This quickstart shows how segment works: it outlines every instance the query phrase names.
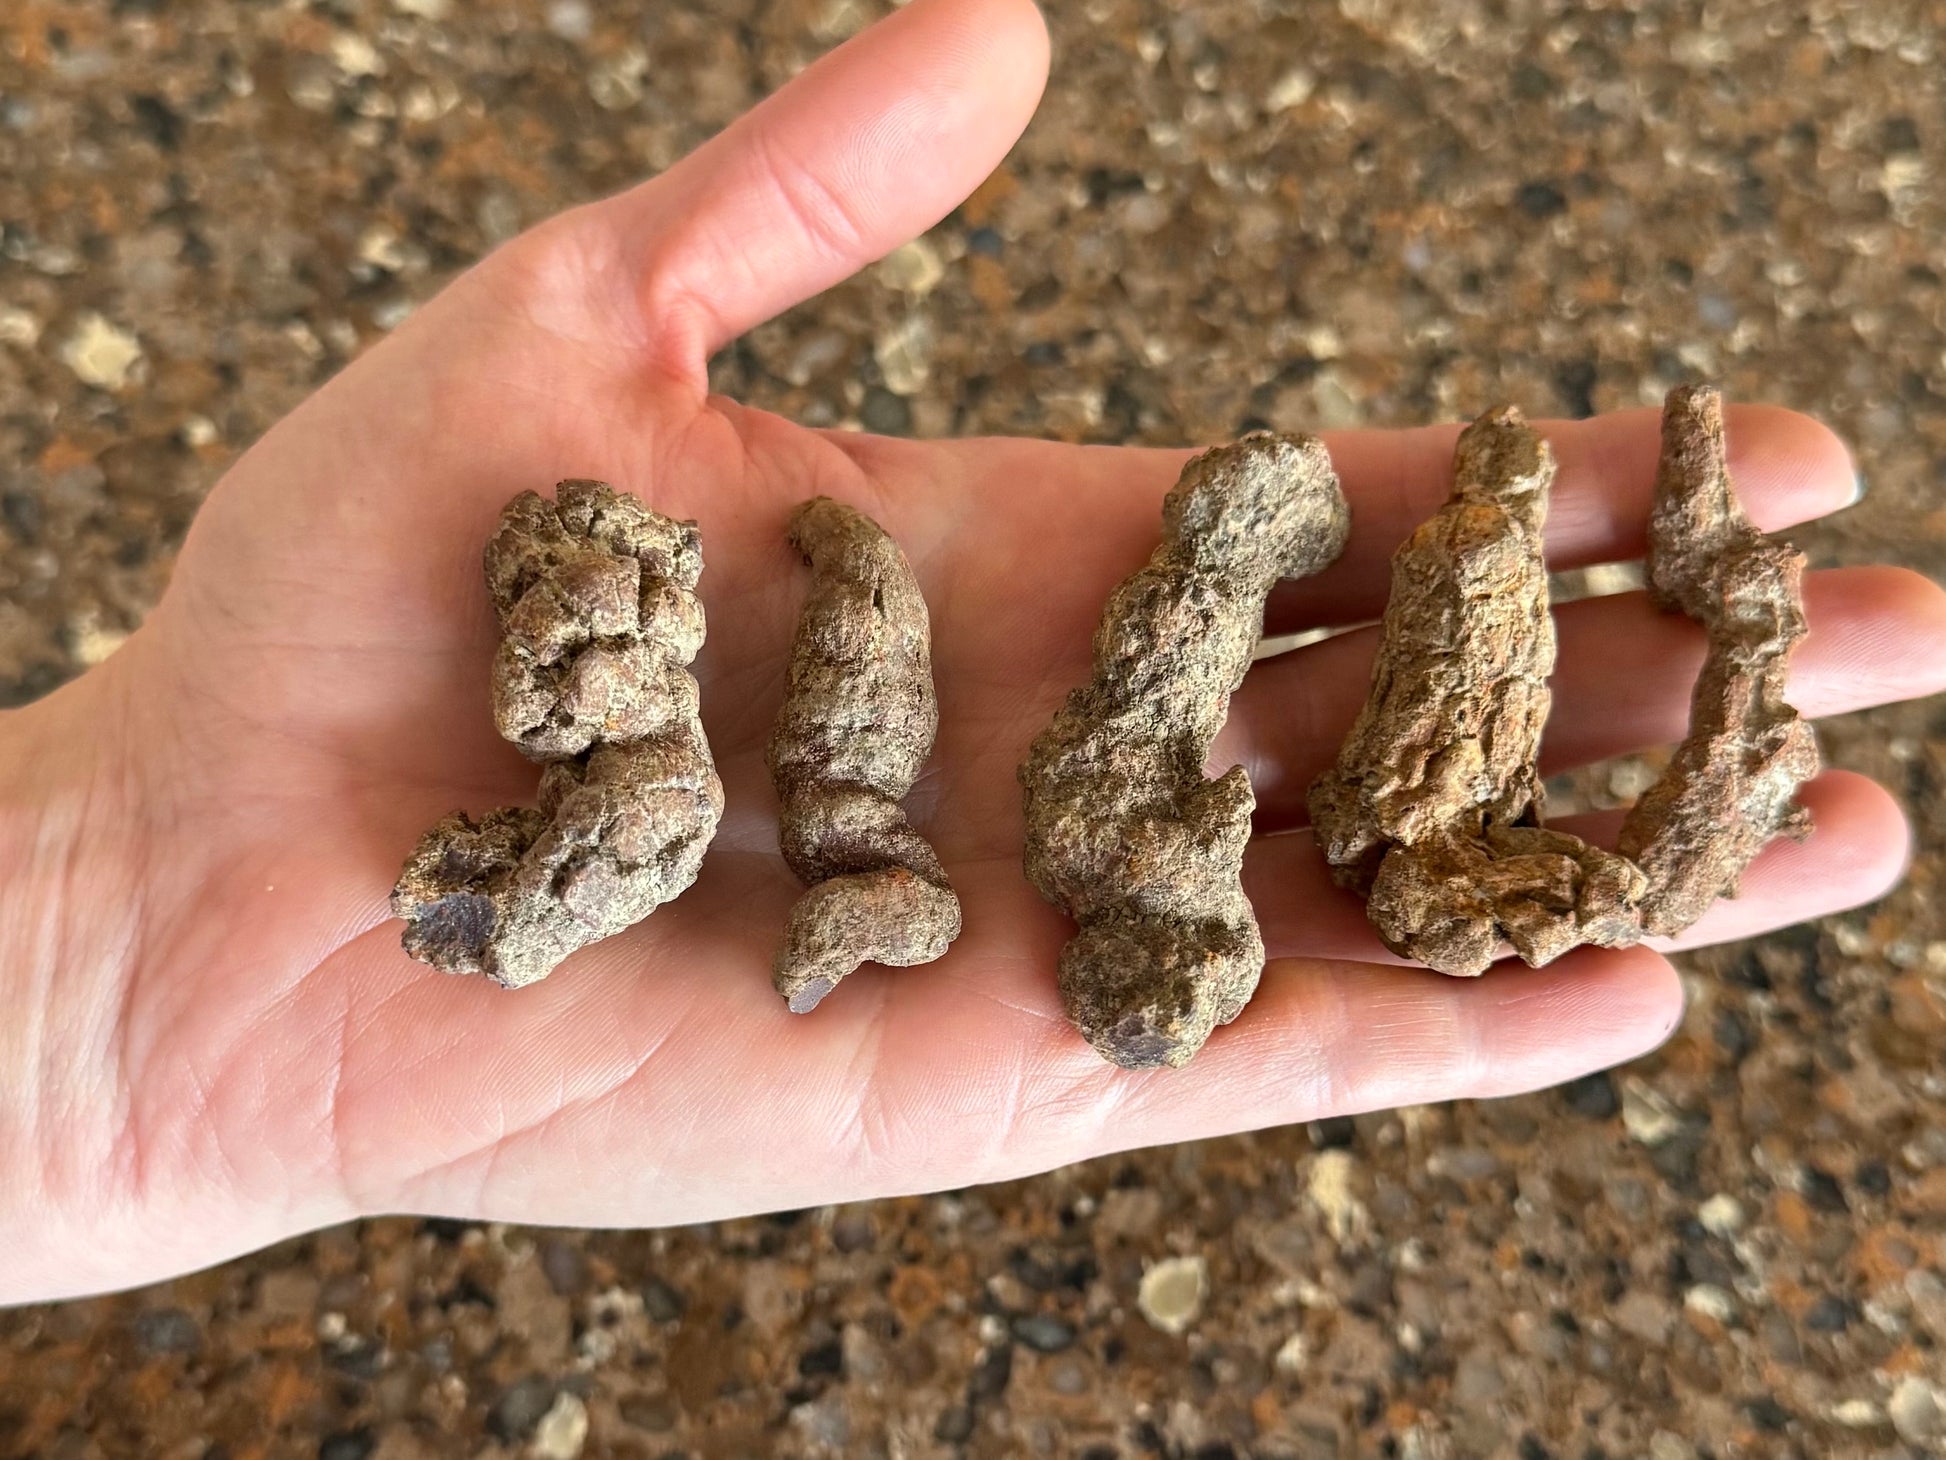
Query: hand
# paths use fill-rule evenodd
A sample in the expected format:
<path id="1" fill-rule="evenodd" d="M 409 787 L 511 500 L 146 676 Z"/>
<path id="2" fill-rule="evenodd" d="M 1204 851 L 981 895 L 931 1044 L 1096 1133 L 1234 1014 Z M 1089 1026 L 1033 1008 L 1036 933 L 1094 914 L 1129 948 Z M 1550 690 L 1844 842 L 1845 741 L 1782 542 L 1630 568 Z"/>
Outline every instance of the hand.
<path id="1" fill-rule="evenodd" d="M 1349 634 L 1260 665 L 1236 699 L 1216 759 L 1249 764 L 1261 804 L 1248 881 L 1273 956 L 1254 1004 L 1184 1071 L 1131 1074 L 1105 1066 L 1061 1018 L 1052 969 L 1069 925 L 1024 882 L 1015 765 L 1063 693 L 1086 675 L 1091 630 L 1108 589 L 1147 554 L 1182 453 L 995 440 L 926 444 L 806 430 L 705 394 L 705 359 L 734 336 L 849 274 L 939 219 L 995 165 L 1027 122 L 1045 74 L 1046 38 L 1027 0 L 915 0 L 668 173 L 622 196 L 558 217 L 492 255 L 265 437 L 210 495 L 157 612 L 106 666 L 0 725 L 0 1132 L 0 1299 L 147 1281 L 355 1214 L 402 1210 L 573 1224 L 658 1224 L 995 1180 L 1114 1150 L 1388 1105 L 1527 1090 L 1631 1057 L 1659 1042 L 1679 1017 L 1678 981 L 1658 951 L 1584 952 L 1539 972 L 1509 967 L 1471 984 L 1389 966 L 1354 904 L 1330 888 L 1303 825 L 1302 795 L 1363 698 L 1372 637 Z M 729 809 L 700 879 L 685 897 L 517 995 L 408 962 L 385 896 L 417 834 L 443 813 L 530 800 L 537 774 L 491 731 L 486 683 L 495 634 L 478 568 L 480 544 L 511 494 L 577 475 L 602 477 L 702 526 L 709 639 L 696 669 Z M 863 506 L 907 549 L 932 605 L 943 731 L 913 807 L 964 897 L 965 935 L 937 965 L 856 974 L 811 1017 L 790 1017 L 768 983 L 769 956 L 797 886 L 781 862 L 763 752 L 804 577 L 782 540 L 788 509 L 820 491 Z M 1551 769 L 1674 738 L 1701 637 L 1633 595 L 1564 608 Z M 1946 602 L 1920 578 L 1887 569 L 1815 574 L 1792 698 L 1812 715 L 1933 691 L 1946 684 Z M 1906 834 L 1891 799 L 1859 777 L 1831 772 L 1809 789 L 1817 834 L 1773 849 L 1687 942 L 1743 936 L 1874 897 L 1899 874 Z M 1332 438 L 1356 522 L 1345 560 L 1272 602 L 1273 632 L 1374 617 L 1390 549 L 1443 496 L 1454 428 Z M 1546 426 L 1562 461 L 1549 549 L 1560 565 L 1639 554 L 1657 439 L 1652 412 Z M 1811 420 L 1744 407 L 1730 421 L 1737 480 L 1760 525 L 1776 529 L 1845 506 L 1853 483 L 1844 448 Z"/>

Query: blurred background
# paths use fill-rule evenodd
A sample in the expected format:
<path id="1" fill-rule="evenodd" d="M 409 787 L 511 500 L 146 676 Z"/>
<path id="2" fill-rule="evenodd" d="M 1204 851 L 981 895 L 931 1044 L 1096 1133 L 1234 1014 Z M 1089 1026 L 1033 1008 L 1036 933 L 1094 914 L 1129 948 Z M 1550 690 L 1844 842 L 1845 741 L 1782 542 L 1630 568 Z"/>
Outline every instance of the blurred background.
<path id="1" fill-rule="evenodd" d="M 1932 701 L 1827 725 L 1829 759 L 1881 778 L 1908 802 L 1920 841 L 1908 883 L 1878 906 L 1686 960 L 1691 1005 L 1676 1039 L 1642 1064 L 1522 1100 L 1409 1110 L 1105 1160 L 1015 1185 L 657 1233 L 552 1232 L 394 1219 L 329 1232 L 145 1292 L 0 1314 L 0 1455 L 208 1460 L 785 1456 L 1587 1460 L 1936 1455 L 1946 1436 L 1946 929 L 1936 897 L 1946 839 L 1946 710 Z M 717 387 L 806 421 L 917 435 L 1006 432 L 1111 442 L 1206 443 L 1247 428 L 1421 423 L 1511 400 L 1542 416 L 1652 403 L 1685 376 L 1823 415 L 1854 443 L 1869 497 L 1800 539 L 1814 561 L 1946 566 L 1946 6 L 1937 3 L 1305 0 L 1060 0 L 1049 99 L 1007 166 L 921 244 L 723 353 Z M 0 14 L 0 704 L 24 703 L 110 654 L 155 601 L 199 499 L 237 452 L 466 263 L 533 221 L 662 168 L 886 7 L 874 0 L 9 0 Z M 1568 788 L 1592 800 L 1634 790 L 1636 770 L 1618 765 Z"/>

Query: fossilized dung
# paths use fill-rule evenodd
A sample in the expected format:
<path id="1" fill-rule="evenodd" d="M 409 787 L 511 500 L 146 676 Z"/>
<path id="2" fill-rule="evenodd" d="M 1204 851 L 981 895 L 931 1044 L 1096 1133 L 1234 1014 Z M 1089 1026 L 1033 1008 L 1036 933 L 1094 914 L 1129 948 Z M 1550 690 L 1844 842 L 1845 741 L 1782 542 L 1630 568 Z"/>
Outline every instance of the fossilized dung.
<path id="1" fill-rule="evenodd" d="M 1583 943 L 1616 947 L 1690 926 L 1775 834 L 1805 829 L 1794 791 L 1818 766 L 1810 730 L 1782 700 L 1788 653 L 1802 633 L 1799 554 L 1756 533 L 1735 502 L 1728 475 L 1720 403 L 1712 390 L 1687 387 L 1669 397 L 1650 539 L 1650 579 L 1656 602 L 1700 619 L 1709 634 L 1709 656 L 1693 697 L 1690 734 L 1626 821 L 1617 853 L 1543 827 L 1538 758 L 1555 648 L 1540 535 L 1554 463 L 1546 445 L 1511 406 L 1487 414 L 1461 435 L 1450 501 L 1398 550 L 1370 694 L 1332 769 L 1314 784 L 1309 798 L 1318 842 L 1339 883 L 1367 895 L 1368 916 L 1388 948 L 1447 973 L 1479 974 L 1507 943 L 1529 963 L 1542 964 Z"/>
<path id="2" fill-rule="evenodd" d="M 1125 1067 L 1180 1066 L 1245 1006 L 1261 975 L 1265 950 L 1239 875 L 1255 800 L 1242 766 L 1212 781 L 1203 774 L 1205 758 L 1260 638 L 1265 598 L 1277 580 L 1315 573 L 1338 556 L 1349 532 L 1349 511 L 1322 443 L 1312 438 L 1258 434 L 1192 459 L 1164 502 L 1162 542 L 1148 563 L 1113 590 L 1095 636 L 1091 682 L 1070 694 L 1021 767 L 1027 827 L 1026 870 L 1035 887 L 1080 924 L 1060 956 L 1059 985 L 1070 1018 L 1104 1057 Z"/>
<path id="3" fill-rule="evenodd" d="M 961 906 L 932 847 L 909 826 L 902 804 L 932 747 L 938 726 L 927 609 L 909 564 L 897 545 L 868 517 L 826 497 L 802 504 L 791 519 L 790 539 L 813 571 L 792 647 L 786 693 L 769 743 L 768 764 L 781 806 L 781 841 L 786 861 L 809 888 L 793 907 L 774 963 L 773 981 L 793 1012 L 807 1012 L 863 962 L 909 967 L 939 958 L 960 931 Z"/>
<path id="4" fill-rule="evenodd" d="M 1613 855 L 1539 828 L 1541 791 L 1537 760 L 1556 649 L 1541 536 L 1555 466 L 1551 450 L 1514 407 L 1506 407 L 1482 417 L 1462 434 L 1454 458 L 1455 485 L 1447 504 L 1397 551 L 1370 694 L 1332 769 L 1311 788 L 1310 803 L 1317 840 L 1339 883 L 1367 894 L 1370 917 L 1389 948 L 1450 973 L 1478 973 L 1490 963 L 1503 939 L 1538 963 L 1582 941 L 1632 941 L 1640 877 Z"/>
<path id="5" fill-rule="evenodd" d="M 1648 560 L 1650 591 L 1660 606 L 1679 610 L 1702 623 L 1708 636 L 1707 655 L 1692 696 L 1689 732 L 1663 773 L 1632 809 L 1620 833 L 1619 849 L 1644 868 L 1650 887 L 1641 912 L 1646 933 L 1668 935 L 1692 925 L 1718 896 L 1734 893 L 1741 875 L 1763 846 L 1779 834 L 1801 837 L 1810 832 L 1809 814 L 1795 801 L 1798 788 L 1821 768 L 1813 729 L 1784 701 L 1789 655 L 1806 631 L 1801 594 L 1803 556 L 1757 532 L 1735 498 L 1728 471 L 1721 398 L 1713 389 L 1689 386 L 1670 393 L 1665 410 Z"/>
<path id="6" fill-rule="evenodd" d="M 392 898 L 393 911 L 407 922 L 403 945 L 412 956 L 447 972 L 479 972 L 510 988 L 537 982 L 575 950 L 632 926 L 692 884 L 722 812 L 723 794 L 698 715 L 698 684 L 687 669 L 704 640 L 704 616 L 694 590 L 703 566 L 696 524 L 672 520 L 598 481 L 562 481 L 553 503 L 529 491 L 509 502 L 483 555 L 487 583 L 503 633 L 492 677 L 493 712 L 499 732 L 542 766 L 538 809 L 500 808 L 477 819 L 457 811 L 426 832 L 408 859 Z"/>

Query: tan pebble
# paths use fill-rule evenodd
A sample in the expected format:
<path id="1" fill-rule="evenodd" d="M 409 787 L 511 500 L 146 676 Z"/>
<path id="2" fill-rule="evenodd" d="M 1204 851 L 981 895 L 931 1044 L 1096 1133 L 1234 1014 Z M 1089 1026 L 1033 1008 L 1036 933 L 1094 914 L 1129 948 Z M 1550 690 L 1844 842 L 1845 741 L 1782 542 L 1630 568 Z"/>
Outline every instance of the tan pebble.
<path id="1" fill-rule="evenodd" d="M 1622 1083 L 1622 1113 L 1624 1126 L 1631 1138 L 1652 1149 L 1665 1143 L 1679 1132 L 1682 1124 L 1680 1115 L 1665 1097 L 1637 1077 L 1627 1077 Z"/>
<path id="2" fill-rule="evenodd" d="M 1342 1246 L 1360 1244 L 1369 1237 L 1371 1228 L 1369 1211 L 1355 1193 L 1356 1161 L 1349 1153 L 1341 1150 L 1327 1150 L 1317 1154 L 1311 1162 L 1306 1185 L 1306 1197 L 1324 1218 L 1330 1235 Z"/>
<path id="3" fill-rule="evenodd" d="M 374 46 L 362 36 L 354 32 L 341 32 L 331 40 L 330 49 L 332 60 L 341 72 L 350 78 L 382 75 L 386 64 Z"/>
<path id="4" fill-rule="evenodd" d="M 141 343 L 134 334 L 115 325 L 98 313 L 88 312 L 79 317 L 74 330 L 60 347 L 59 358 L 85 384 L 107 390 L 120 390 L 129 383 L 133 369 L 144 358 Z"/>
<path id="5" fill-rule="evenodd" d="M 1898 1382 L 1887 1403 L 1886 1411 L 1894 1429 L 1902 1439 L 1917 1444 L 1946 1435 L 1946 1398 L 1927 1380 L 1917 1375 L 1907 1375 Z"/>
<path id="6" fill-rule="evenodd" d="M 1666 1342 L 1673 1320 L 1669 1305 L 1652 1294 L 1638 1290 L 1627 1293 L 1615 1307 L 1611 1315 L 1615 1324 L 1625 1332 L 1646 1343 L 1659 1346 Z"/>
<path id="7" fill-rule="evenodd" d="M 1307 1341 L 1302 1333 L 1293 1333 L 1279 1348 L 1274 1357 L 1274 1365 L 1278 1372 L 1295 1376 L 1303 1371 L 1309 1357 Z"/>
<path id="8" fill-rule="evenodd" d="M 916 395 L 929 379 L 933 337 L 930 323 L 923 315 L 913 314 L 875 341 L 874 352 L 886 389 L 897 395 L 906 396 Z"/>
<path id="9" fill-rule="evenodd" d="M 93 614 L 82 615 L 70 628 L 70 637 L 75 658 L 84 665 L 91 667 L 104 662 L 128 640 L 130 634 L 123 630 L 103 626 Z"/>
<path id="10" fill-rule="evenodd" d="M 392 273 L 401 271 L 407 262 L 401 239 L 395 230 L 381 222 L 367 228 L 357 242 L 355 251 L 357 259 L 373 268 Z"/>
<path id="11" fill-rule="evenodd" d="M 1860 1429 L 1871 1428 L 1885 1421 L 1885 1414 L 1881 1407 L 1869 1400 L 1855 1399 L 1842 1402 L 1832 1407 L 1828 1412 L 1829 1418 L 1835 1423 L 1847 1428 Z"/>
<path id="12" fill-rule="evenodd" d="M 539 1460 L 575 1460 L 581 1453 L 588 1432 L 589 1418 L 584 1402 L 573 1393 L 564 1391 L 558 1395 L 549 1410 L 543 1415 L 536 1428 L 532 1443 L 532 1454 Z"/>
<path id="13" fill-rule="evenodd" d="M 1165 1259 L 1149 1266 L 1142 1277 L 1138 1294 L 1138 1304 L 1145 1318 L 1156 1328 L 1171 1335 L 1183 1333 L 1198 1316 L 1206 1296 L 1208 1279 L 1206 1259 L 1198 1255 Z"/>
<path id="14" fill-rule="evenodd" d="M 1720 1193 L 1706 1200 L 1698 1209 L 1697 1218 L 1706 1231 L 1716 1236 L 1727 1237 L 1740 1230 L 1744 1226 L 1745 1216 L 1742 1206 L 1734 1197 Z"/>
<path id="15" fill-rule="evenodd" d="M 924 238 L 914 240 L 898 248 L 879 264 L 876 275 L 887 287 L 922 298 L 931 293 L 945 277 L 945 266 L 936 248 Z"/>
<path id="16" fill-rule="evenodd" d="M 38 343 L 43 329 L 42 322 L 27 310 L 12 306 L 0 307 L 0 343 L 4 343 L 29 348 Z"/>
<path id="17" fill-rule="evenodd" d="M 1684 1306 L 1687 1311 L 1726 1326 L 1733 1320 L 1736 1310 L 1735 1300 L 1729 1292 L 1717 1285 L 1704 1283 L 1693 1286 L 1684 1294 Z"/>
<path id="18" fill-rule="evenodd" d="M 1316 87 L 1316 75 L 1309 70 L 1299 67 L 1287 71 L 1274 82 L 1265 96 L 1266 110 L 1273 112 L 1282 112 L 1300 105 L 1311 97 Z"/>

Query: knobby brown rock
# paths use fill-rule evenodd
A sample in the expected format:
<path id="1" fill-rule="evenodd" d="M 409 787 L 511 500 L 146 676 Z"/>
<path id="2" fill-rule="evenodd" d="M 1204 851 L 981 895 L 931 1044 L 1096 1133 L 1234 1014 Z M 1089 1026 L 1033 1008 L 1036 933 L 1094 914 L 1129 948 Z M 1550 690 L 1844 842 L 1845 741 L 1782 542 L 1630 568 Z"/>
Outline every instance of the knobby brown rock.
<path id="1" fill-rule="evenodd" d="M 932 847 L 908 825 L 902 804 L 934 743 L 939 719 L 931 668 L 929 614 L 909 564 L 894 541 L 865 515 L 825 497 L 801 505 L 791 519 L 790 539 L 812 568 L 812 583 L 792 644 L 787 689 L 769 744 L 768 764 L 781 804 L 781 842 L 787 863 L 811 887 L 793 907 L 774 964 L 774 982 L 793 1012 L 808 1012 L 864 961 L 904 967 L 940 958 L 961 929 L 960 904 Z"/>
<path id="2" fill-rule="evenodd" d="M 1802 606 L 1803 556 L 1787 544 L 1769 541 L 1753 527 L 1735 498 L 1728 473 L 1721 399 L 1713 388 L 1675 389 L 1664 406 L 1662 451 L 1650 530 L 1648 570 L 1651 593 L 1660 607 L 1683 612 L 1703 624 L 1709 637 L 1706 659 L 1692 696 L 1689 732 L 1662 775 L 1624 821 L 1618 846 L 1647 872 L 1650 889 L 1642 910 L 1645 932 L 1667 936 L 1691 925 L 1718 896 L 1734 894 L 1741 874 L 1765 844 L 1779 834 L 1802 838 L 1810 831 L 1809 815 L 1796 801 L 1796 790 L 1821 769 L 1813 729 L 1784 701 L 1789 655 L 1807 631 Z"/>
<path id="3" fill-rule="evenodd" d="M 493 714 L 500 733 L 543 766 L 538 809 L 499 809 L 476 819 L 456 811 L 426 833 L 412 852 L 392 896 L 393 911 L 408 923 L 402 942 L 410 955 L 449 973 L 483 973 L 508 988 L 544 979 L 568 954 L 640 921 L 693 883 L 722 811 L 723 794 L 698 715 L 699 686 L 687 669 L 704 640 L 704 615 L 694 591 L 703 566 L 696 524 L 671 520 L 599 481 L 561 482 L 554 503 L 527 491 L 508 504 L 483 556 L 486 578 L 503 635 L 492 675 Z"/>
<path id="4" fill-rule="evenodd" d="M 1035 886 L 1081 925 L 1060 956 L 1059 983 L 1069 1016 L 1104 1058 L 1130 1068 L 1185 1064 L 1215 1028 L 1239 1014 L 1260 978 L 1265 951 L 1239 876 L 1255 799 L 1242 766 L 1213 781 L 1203 775 L 1205 758 L 1259 641 L 1265 598 L 1278 579 L 1313 574 L 1337 557 L 1349 532 L 1349 512 L 1323 444 L 1312 438 L 1257 434 L 1194 458 L 1164 502 L 1162 542 L 1148 563 L 1113 590 L 1095 636 L 1093 679 L 1070 694 L 1021 767 L 1027 826 L 1026 870 Z"/>

